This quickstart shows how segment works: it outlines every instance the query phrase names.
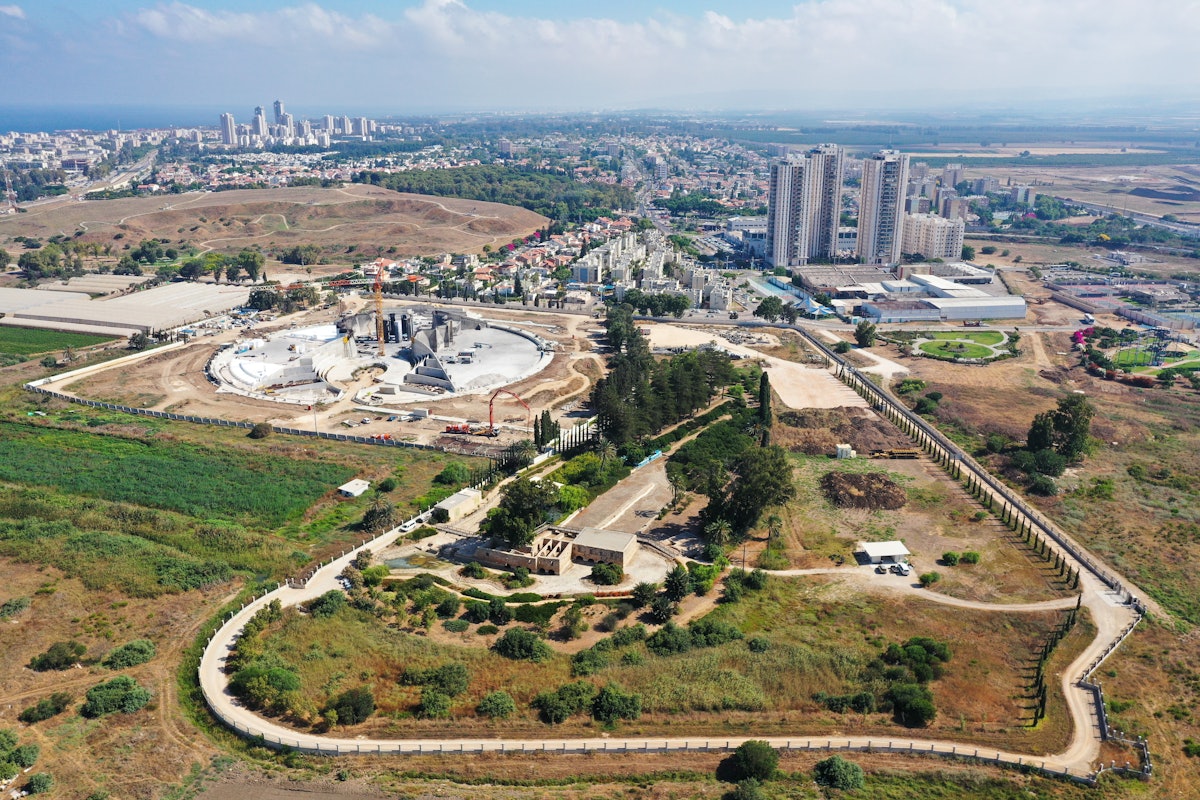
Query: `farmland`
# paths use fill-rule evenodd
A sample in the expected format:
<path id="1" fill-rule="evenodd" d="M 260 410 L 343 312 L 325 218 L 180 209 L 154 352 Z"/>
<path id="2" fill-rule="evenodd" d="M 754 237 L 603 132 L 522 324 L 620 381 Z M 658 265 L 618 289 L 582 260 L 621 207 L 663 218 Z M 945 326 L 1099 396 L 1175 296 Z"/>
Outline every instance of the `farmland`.
<path id="1" fill-rule="evenodd" d="M 0 326 L 0 354 L 14 354 L 27 356 L 71 348 L 81 348 L 112 341 L 113 337 L 100 336 L 40 329 Z"/>

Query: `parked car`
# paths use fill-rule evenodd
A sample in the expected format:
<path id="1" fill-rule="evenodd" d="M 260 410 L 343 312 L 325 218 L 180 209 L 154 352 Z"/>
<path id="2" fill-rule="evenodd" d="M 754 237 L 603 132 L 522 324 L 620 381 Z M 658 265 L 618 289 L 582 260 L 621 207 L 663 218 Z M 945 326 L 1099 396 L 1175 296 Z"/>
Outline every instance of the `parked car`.
<path id="1" fill-rule="evenodd" d="M 875 572 L 878 574 L 887 574 L 889 570 L 887 566 L 883 564 L 876 565 Z"/>
<path id="2" fill-rule="evenodd" d="M 894 574 L 905 576 L 909 575 L 912 571 L 911 566 L 903 562 L 892 565 L 891 570 Z"/>

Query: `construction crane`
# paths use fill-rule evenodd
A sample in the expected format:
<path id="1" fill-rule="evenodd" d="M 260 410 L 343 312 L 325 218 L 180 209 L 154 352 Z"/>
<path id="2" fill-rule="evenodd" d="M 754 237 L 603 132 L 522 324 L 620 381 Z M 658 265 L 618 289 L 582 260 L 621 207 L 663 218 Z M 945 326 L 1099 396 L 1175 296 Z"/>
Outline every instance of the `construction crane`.
<path id="1" fill-rule="evenodd" d="M 532 413 L 531 409 L 525 401 L 519 397 L 516 393 L 502 388 L 495 391 L 489 402 L 489 425 L 486 435 L 493 436 L 497 435 L 494 419 L 494 401 L 501 393 L 508 394 L 514 398 L 528 411 L 527 422 Z"/>
<path id="2" fill-rule="evenodd" d="M 4 174 L 5 188 L 5 194 L 9 207 L 15 213 L 18 209 L 16 201 L 16 194 L 12 188 L 11 179 L 11 173 L 6 170 Z"/>
<path id="3" fill-rule="evenodd" d="M 330 281 L 326 285 L 330 287 L 363 286 L 369 285 L 373 288 L 376 322 L 376 330 L 378 345 L 378 356 L 385 356 L 385 340 L 382 291 L 382 268 L 378 268 L 374 278 L 358 279 L 347 279 Z"/>

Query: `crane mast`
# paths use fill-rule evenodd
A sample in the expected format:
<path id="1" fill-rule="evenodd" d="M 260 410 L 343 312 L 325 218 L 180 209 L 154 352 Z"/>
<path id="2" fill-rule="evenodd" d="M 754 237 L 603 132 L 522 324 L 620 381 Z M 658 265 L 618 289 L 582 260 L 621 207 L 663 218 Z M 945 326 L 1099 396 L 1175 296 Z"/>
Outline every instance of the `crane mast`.
<path id="1" fill-rule="evenodd" d="M 373 283 L 377 335 L 378 345 L 378 356 L 385 356 L 385 328 L 383 314 L 382 283 L 382 267 L 379 267 L 376 272 L 374 284 Z"/>

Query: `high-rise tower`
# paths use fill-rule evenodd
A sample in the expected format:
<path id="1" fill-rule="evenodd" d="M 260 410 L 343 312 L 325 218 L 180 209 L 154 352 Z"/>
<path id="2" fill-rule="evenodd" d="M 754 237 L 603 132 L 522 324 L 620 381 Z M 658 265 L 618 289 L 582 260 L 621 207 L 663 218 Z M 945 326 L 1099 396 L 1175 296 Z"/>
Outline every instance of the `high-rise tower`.
<path id="1" fill-rule="evenodd" d="M 903 232 L 903 205 L 908 176 L 909 156 L 893 150 L 883 150 L 863 160 L 858 228 L 858 257 L 862 263 L 890 266 L 900 263 Z"/>
<path id="2" fill-rule="evenodd" d="M 836 254 L 837 230 L 841 207 L 842 171 L 842 150 L 835 145 L 821 145 L 805 154 L 791 154 L 771 164 L 766 247 L 766 257 L 771 266 L 794 266 L 806 264 L 811 258 L 831 258 Z"/>
<path id="3" fill-rule="evenodd" d="M 229 113 L 223 113 L 220 117 L 220 123 L 222 143 L 226 145 L 237 145 L 236 130 L 236 125 L 233 114 Z"/>
<path id="4" fill-rule="evenodd" d="M 285 125 L 285 113 L 286 115 L 284 104 L 282 101 L 277 99 L 274 103 L 274 120 L 276 125 Z"/>

